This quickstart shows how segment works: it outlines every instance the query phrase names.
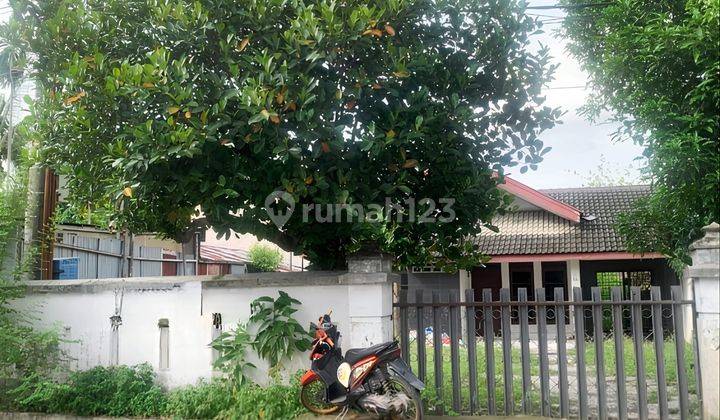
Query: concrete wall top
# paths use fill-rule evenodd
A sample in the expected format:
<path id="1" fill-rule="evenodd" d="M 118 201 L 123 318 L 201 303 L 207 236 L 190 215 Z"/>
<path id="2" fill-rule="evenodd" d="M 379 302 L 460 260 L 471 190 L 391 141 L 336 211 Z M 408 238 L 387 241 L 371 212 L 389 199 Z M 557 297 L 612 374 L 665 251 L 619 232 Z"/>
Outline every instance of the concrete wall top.
<path id="1" fill-rule="evenodd" d="M 96 293 L 123 288 L 127 290 L 168 290 L 182 287 L 184 283 L 195 282 L 200 282 L 203 289 L 237 287 L 243 288 L 258 287 L 316 286 L 331 285 L 349 285 L 382 283 L 399 280 L 399 275 L 388 273 L 355 273 L 337 272 L 307 271 L 287 273 L 280 272 L 262 273 L 249 273 L 237 275 L 211 276 L 177 276 L 122 278 L 68 280 L 52 280 L 26 281 L 21 284 L 26 287 L 26 292 L 31 294 L 54 293 Z"/>

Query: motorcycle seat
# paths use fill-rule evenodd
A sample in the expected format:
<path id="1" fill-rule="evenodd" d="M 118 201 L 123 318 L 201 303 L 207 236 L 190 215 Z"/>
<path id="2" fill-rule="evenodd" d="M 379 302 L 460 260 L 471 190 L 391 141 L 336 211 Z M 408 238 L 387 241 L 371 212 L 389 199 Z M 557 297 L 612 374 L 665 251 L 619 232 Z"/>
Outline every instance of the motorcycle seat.
<path id="1" fill-rule="evenodd" d="M 366 357 L 379 353 L 395 344 L 395 342 L 391 341 L 364 348 L 359 348 L 351 349 L 347 350 L 345 356 L 345 360 L 351 365 Z"/>

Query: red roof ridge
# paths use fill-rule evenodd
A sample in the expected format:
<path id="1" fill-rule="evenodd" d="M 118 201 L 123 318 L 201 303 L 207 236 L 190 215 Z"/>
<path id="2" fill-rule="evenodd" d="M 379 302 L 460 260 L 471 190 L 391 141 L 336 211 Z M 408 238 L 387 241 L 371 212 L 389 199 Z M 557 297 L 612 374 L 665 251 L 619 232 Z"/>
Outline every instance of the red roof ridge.
<path id="1" fill-rule="evenodd" d="M 532 188 L 506 176 L 503 178 L 504 182 L 497 184 L 499 188 L 538 207 L 560 217 L 576 223 L 580 222 L 582 214 L 580 210 L 568 204 L 549 196 L 543 192 Z"/>

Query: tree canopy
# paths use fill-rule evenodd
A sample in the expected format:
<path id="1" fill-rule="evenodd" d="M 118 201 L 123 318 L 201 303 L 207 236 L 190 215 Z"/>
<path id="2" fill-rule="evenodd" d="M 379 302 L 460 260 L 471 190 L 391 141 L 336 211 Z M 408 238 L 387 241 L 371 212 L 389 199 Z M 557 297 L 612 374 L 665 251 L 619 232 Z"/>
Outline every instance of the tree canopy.
<path id="1" fill-rule="evenodd" d="M 346 255 L 368 241 L 395 255 L 402 266 L 436 264 L 454 267 L 475 263 L 481 254 L 471 238 L 488 226 L 493 215 L 507 204 L 492 172 L 519 165 L 522 171 L 535 166 L 549 150 L 537 136 L 555 124 L 561 112 L 544 105 L 543 86 L 552 75 L 547 49 L 531 49 L 529 37 L 537 28 L 520 1 L 430 0 L 242 0 L 16 0 L 13 16 L 28 54 L 28 67 L 38 85 L 39 97 L 32 106 L 32 128 L 49 164 L 68 176 L 72 200 L 84 205 L 110 200 L 122 204 L 115 223 L 135 231 L 156 231 L 179 239 L 191 228 L 208 225 L 222 233 L 251 233 L 308 256 L 317 268 L 342 268 Z M 291 195 L 297 205 L 336 203 L 385 205 L 386 197 L 395 205 L 409 198 L 453 198 L 456 218 L 448 223 L 413 223 L 393 219 L 378 223 L 357 220 L 341 223 L 304 222 L 299 210 L 280 228 L 273 224 L 264 209 L 266 197 L 277 189 Z M 418 212 L 437 218 L 442 214 L 440 206 L 432 211 L 418 203 Z"/>
<path id="2" fill-rule="evenodd" d="M 596 94 L 586 110 L 591 116 L 607 109 L 614 112 L 616 120 L 623 123 L 617 137 L 630 139 L 645 147 L 644 155 L 648 158 L 648 171 L 654 187 L 652 196 L 641 202 L 633 212 L 623 217 L 620 228 L 633 251 L 659 251 L 673 257 L 678 266 L 688 263 L 687 246 L 701 234 L 701 226 L 720 220 L 720 141 L 718 137 L 720 126 L 720 33 L 718 26 L 720 15 L 720 3 L 712 0 L 666 1 L 626 0 L 589 7 L 570 7 L 563 31 L 569 40 L 571 53 L 579 59 L 590 75 Z M 570 5 L 584 3 L 578 0 L 565 2 Z"/>

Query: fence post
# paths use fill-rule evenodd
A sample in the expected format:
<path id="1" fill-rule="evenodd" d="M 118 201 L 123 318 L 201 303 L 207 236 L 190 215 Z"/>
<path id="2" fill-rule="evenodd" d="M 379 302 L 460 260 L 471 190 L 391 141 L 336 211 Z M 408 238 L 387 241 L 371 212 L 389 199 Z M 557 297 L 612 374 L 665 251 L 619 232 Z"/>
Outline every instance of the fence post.
<path id="1" fill-rule="evenodd" d="M 376 253 L 355 254 L 348 258 L 348 273 L 342 276 L 342 280 L 348 283 L 348 312 L 350 323 L 349 342 L 342 347 L 349 348 L 365 347 L 393 340 L 393 326 L 392 319 L 393 303 L 392 284 L 399 281 L 399 275 L 391 273 L 392 265 L 392 258 L 386 254 Z"/>
<path id="2" fill-rule="evenodd" d="M 720 225 L 713 223 L 703 228 L 704 236 L 690 246 L 690 256 L 693 263 L 686 271 L 685 286 L 691 289 L 697 313 L 697 333 L 702 390 L 702 408 L 704 419 L 715 419 L 720 418 L 720 343 Z M 686 296 L 690 294 L 686 288 Z"/>

